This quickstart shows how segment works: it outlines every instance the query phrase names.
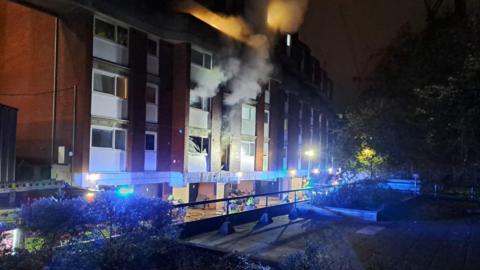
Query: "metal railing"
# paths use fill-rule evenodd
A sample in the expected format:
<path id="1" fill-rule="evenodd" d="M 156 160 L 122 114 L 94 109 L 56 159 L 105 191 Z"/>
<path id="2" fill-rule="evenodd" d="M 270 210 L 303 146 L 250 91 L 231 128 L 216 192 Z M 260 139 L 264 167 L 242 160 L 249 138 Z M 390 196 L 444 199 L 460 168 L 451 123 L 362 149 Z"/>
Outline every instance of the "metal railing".
<path id="1" fill-rule="evenodd" d="M 288 204 L 295 204 L 310 201 L 313 195 L 319 192 L 325 192 L 339 187 L 335 185 L 326 185 L 324 186 L 317 186 L 313 188 L 308 188 L 282 191 L 259 194 L 244 195 L 220 199 L 208 200 L 186 203 L 176 204 L 173 206 L 175 210 L 180 212 L 178 223 L 183 223 L 222 216 L 226 216 L 234 214 L 246 212 L 259 209 L 267 209 L 271 207 Z"/>

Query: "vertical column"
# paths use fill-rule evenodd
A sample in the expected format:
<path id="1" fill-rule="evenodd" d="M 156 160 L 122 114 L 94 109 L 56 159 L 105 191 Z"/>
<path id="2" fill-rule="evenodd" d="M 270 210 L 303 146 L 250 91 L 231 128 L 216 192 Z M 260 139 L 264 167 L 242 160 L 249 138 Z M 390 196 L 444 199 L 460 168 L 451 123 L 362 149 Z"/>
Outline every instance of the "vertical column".
<path id="1" fill-rule="evenodd" d="M 261 171 L 263 170 L 264 140 L 264 127 L 265 105 L 265 95 L 263 94 L 257 98 L 256 113 L 256 143 L 255 166 L 255 171 Z"/>
<path id="2" fill-rule="evenodd" d="M 175 44 L 173 52 L 173 67 L 172 100 L 173 105 L 172 120 L 172 140 L 171 167 L 173 171 L 181 172 L 185 172 L 185 163 L 186 157 L 185 152 L 187 148 L 189 107 L 190 85 L 190 51 L 190 44 L 184 43 L 180 44 Z"/>
<path id="3" fill-rule="evenodd" d="M 269 166 L 270 170 L 281 170 L 283 165 L 283 146 L 284 128 L 284 124 L 285 110 L 284 103 L 286 99 L 285 93 L 279 88 L 279 84 L 272 80 L 271 85 L 270 118 L 270 136 L 269 159 Z"/>
<path id="4" fill-rule="evenodd" d="M 146 106 L 145 87 L 146 89 L 146 58 L 147 36 L 146 34 L 135 29 L 131 28 L 129 32 L 130 37 L 129 42 L 129 60 L 131 68 L 129 78 L 128 104 L 129 126 L 127 140 L 127 171 L 144 171 L 145 143 L 145 128 Z"/>
<path id="5" fill-rule="evenodd" d="M 212 98 L 211 123 L 211 147 L 210 156 L 211 172 L 219 172 L 221 169 L 221 160 L 222 156 L 221 141 L 222 112 L 222 99 L 221 94 L 217 94 L 216 96 Z"/>
<path id="6" fill-rule="evenodd" d="M 64 99 L 58 101 L 59 106 L 58 117 L 60 122 L 56 132 L 57 144 L 68 145 L 73 152 L 72 166 L 74 174 L 89 172 L 90 135 L 91 117 L 91 91 L 93 51 L 93 17 L 90 12 L 76 11 L 61 18 L 59 28 L 58 85 L 58 89 L 72 89 L 68 91 L 69 95 L 64 94 Z M 76 99 L 73 88 L 76 85 Z"/>
<path id="7" fill-rule="evenodd" d="M 171 145 L 172 139 L 171 137 L 172 131 L 173 93 L 173 45 L 169 43 L 159 40 L 159 58 L 163 60 L 160 61 L 159 74 L 162 79 L 159 88 L 158 117 L 159 128 L 157 138 L 157 171 L 171 171 Z"/>

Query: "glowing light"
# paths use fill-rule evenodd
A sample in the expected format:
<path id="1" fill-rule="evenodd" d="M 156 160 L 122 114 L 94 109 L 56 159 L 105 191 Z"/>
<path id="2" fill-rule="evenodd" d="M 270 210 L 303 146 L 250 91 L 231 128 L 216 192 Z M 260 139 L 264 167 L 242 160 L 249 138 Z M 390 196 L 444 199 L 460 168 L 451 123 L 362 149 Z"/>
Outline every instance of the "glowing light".
<path id="1" fill-rule="evenodd" d="M 286 43 L 289 48 L 291 45 L 291 35 L 289 34 L 287 34 L 286 39 Z"/>
<path id="2" fill-rule="evenodd" d="M 294 170 L 290 170 L 289 173 L 291 176 L 295 176 L 297 173 L 297 171 L 293 169 Z"/>
<path id="3" fill-rule="evenodd" d="M 87 202 L 93 202 L 95 198 L 95 193 L 93 192 L 89 192 L 85 194 L 85 199 L 86 197 Z"/>
<path id="4" fill-rule="evenodd" d="M 88 174 L 87 177 L 88 180 L 92 182 L 95 182 L 99 180 L 100 179 L 100 175 L 98 174 Z"/>
<path id="5" fill-rule="evenodd" d="M 117 188 L 116 192 L 119 196 L 126 197 L 134 193 L 133 187 L 126 186 L 122 186 L 118 188 Z"/>
<path id="6" fill-rule="evenodd" d="M 333 170 L 334 170 L 331 166 L 328 170 L 329 175 L 330 174 L 333 174 Z"/>
<path id="7" fill-rule="evenodd" d="M 271 0 L 267 9 L 267 21 L 268 25 L 271 29 L 279 31 L 285 33 L 292 33 L 297 32 L 303 21 L 304 14 L 308 5 L 308 0 Z"/>
<path id="8" fill-rule="evenodd" d="M 319 174 L 320 173 L 320 169 L 316 168 L 311 171 L 315 174 Z"/>
<path id="9" fill-rule="evenodd" d="M 180 12 L 187 13 L 217 29 L 229 36 L 237 40 L 248 43 L 248 41 L 251 35 L 251 31 L 249 27 L 243 19 L 239 17 L 229 16 L 224 16 L 217 14 L 213 12 L 201 5 L 191 0 L 184 0 L 178 2 L 177 6 L 177 10 Z"/>
<path id="10" fill-rule="evenodd" d="M 315 151 L 313 150 L 308 150 L 304 153 L 305 155 L 306 156 L 310 158 L 314 157 L 315 155 Z"/>
<path id="11" fill-rule="evenodd" d="M 243 177 L 243 173 L 241 172 L 237 172 L 236 174 L 237 178 L 242 178 Z"/>
<path id="12" fill-rule="evenodd" d="M 337 180 L 334 180 L 332 183 L 332 185 L 336 186 L 340 184 L 339 183 Z"/>

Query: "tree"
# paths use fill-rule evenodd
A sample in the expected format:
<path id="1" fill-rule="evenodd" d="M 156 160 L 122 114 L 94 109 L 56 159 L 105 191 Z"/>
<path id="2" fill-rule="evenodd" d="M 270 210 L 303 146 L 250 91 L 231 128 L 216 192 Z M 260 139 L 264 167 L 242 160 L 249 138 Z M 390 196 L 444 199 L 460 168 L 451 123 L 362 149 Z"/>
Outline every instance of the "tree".
<path id="1" fill-rule="evenodd" d="M 480 27 L 476 16 L 459 17 L 454 14 L 447 14 L 430 22 L 425 30 L 415 34 L 408 26 L 403 28 L 387 49 L 369 79 L 369 85 L 361 94 L 358 102 L 346 113 L 346 123 L 341 133 L 344 157 L 346 163 L 354 158 L 365 143 L 386 159 L 383 164 L 391 173 L 401 177 L 410 177 L 414 173 L 420 173 L 423 179 L 451 185 L 470 185 L 476 182 L 478 177 L 479 151 L 477 139 L 480 131 L 476 118 L 479 111 L 479 106 L 480 42 Z"/>

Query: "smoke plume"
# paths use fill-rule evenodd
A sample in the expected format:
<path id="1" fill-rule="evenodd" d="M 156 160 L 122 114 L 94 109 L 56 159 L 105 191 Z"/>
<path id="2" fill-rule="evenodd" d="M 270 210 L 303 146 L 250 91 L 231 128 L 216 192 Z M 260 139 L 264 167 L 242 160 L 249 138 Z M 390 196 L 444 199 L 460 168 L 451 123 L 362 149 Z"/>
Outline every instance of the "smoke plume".
<path id="1" fill-rule="evenodd" d="M 303 22 L 305 13 L 308 7 L 308 0 L 271 0 L 268 6 L 267 15 L 267 22 L 270 27 L 275 30 L 279 31 L 283 33 L 294 33 L 299 29 Z"/>
<path id="2" fill-rule="evenodd" d="M 247 45 L 243 53 L 229 54 L 226 58 L 219 55 L 218 64 L 209 74 L 195 79 L 197 86 L 193 90 L 195 94 L 204 97 L 214 97 L 221 85 L 227 85 L 231 92 L 225 99 L 225 104 L 231 106 L 256 98 L 262 92 L 262 86 L 268 82 L 273 71 L 273 67 L 270 61 L 270 43 L 267 33 L 254 34 L 249 24 L 241 17 L 221 15 L 213 12 L 193 0 L 178 0 L 176 7 L 178 11 L 190 14 L 235 39 Z M 308 5 L 308 0 L 267 0 L 267 23 L 272 30 L 283 32 L 297 32 L 303 21 L 303 17 Z M 253 0 L 249 2 L 261 10 L 266 1 Z"/>

